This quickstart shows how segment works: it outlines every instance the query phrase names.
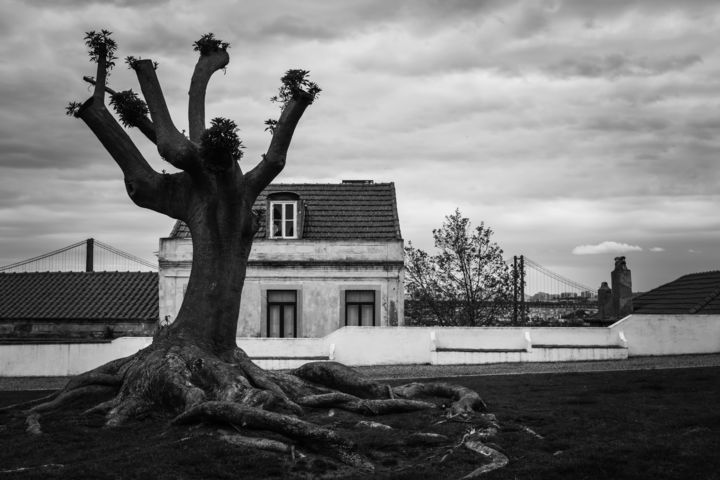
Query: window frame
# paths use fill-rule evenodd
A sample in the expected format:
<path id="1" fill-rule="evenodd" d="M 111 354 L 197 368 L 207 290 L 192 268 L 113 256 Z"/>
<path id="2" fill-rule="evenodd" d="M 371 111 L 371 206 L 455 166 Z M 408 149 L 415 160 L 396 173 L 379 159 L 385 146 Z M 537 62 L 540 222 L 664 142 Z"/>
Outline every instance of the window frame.
<path id="1" fill-rule="evenodd" d="M 298 232 L 298 200 L 269 200 L 269 214 L 268 237 L 271 239 L 299 239 Z M 286 224 L 289 220 L 286 219 L 286 212 L 285 205 L 292 205 L 293 211 L 293 235 L 291 236 L 285 235 Z M 274 234 L 275 217 L 274 216 L 274 205 L 282 205 L 281 210 L 281 231 L 279 235 Z"/>
<path id="2" fill-rule="evenodd" d="M 376 326 L 376 317 L 377 295 L 376 290 L 370 289 L 344 289 L 345 309 L 344 326 L 348 326 L 348 311 L 350 307 L 357 306 L 358 310 L 358 326 L 364 326 L 362 320 L 363 320 L 362 313 L 363 311 L 362 306 L 371 306 L 372 316 L 372 324 L 367 326 Z M 348 294 L 357 293 L 359 292 L 366 293 L 372 293 L 373 297 L 373 302 L 352 302 L 348 301 Z"/>
<path id="3" fill-rule="evenodd" d="M 292 289 L 268 289 L 266 293 L 266 338 L 298 338 L 298 290 Z M 285 324 L 284 320 L 285 310 L 283 307 L 293 305 L 293 336 L 291 337 L 284 335 Z M 280 313 L 278 329 L 279 335 L 278 337 L 270 337 L 271 327 L 271 306 L 280 306 Z M 271 302 L 270 297 L 273 292 L 293 292 L 295 296 L 295 300 L 292 302 Z"/>

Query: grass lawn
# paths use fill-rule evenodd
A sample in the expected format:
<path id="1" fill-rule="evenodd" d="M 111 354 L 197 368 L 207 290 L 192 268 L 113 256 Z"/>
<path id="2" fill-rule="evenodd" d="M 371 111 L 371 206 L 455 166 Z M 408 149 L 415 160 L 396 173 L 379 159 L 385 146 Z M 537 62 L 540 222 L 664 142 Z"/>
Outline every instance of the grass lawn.
<path id="1" fill-rule="evenodd" d="M 503 427 L 492 443 L 510 459 L 509 466 L 482 476 L 487 479 L 720 479 L 720 367 L 590 373 L 518 375 L 455 378 L 450 381 L 478 390 Z M 291 458 L 230 445 L 211 436 L 208 429 L 168 428 L 164 419 L 148 419 L 142 423 L 110 430 L 102 429 L 102 416 L 76 417 L 77 410 L 42 418 L 44 434 L 36 438 L 24 433 L 23 418 L 0 413 L 0 478 L 196 479 L 217 478 L 320 478 L 324 472 L 346 478 L 366 478 L 336 470 L 334 465 L 317 460 L 292 463 Z M 332 425 L 347 432 L 369 453 L 378 470 L 372 478 L 399 479 L 457 479 L 483 464 L 479 455 L 463 448 L 455 449 L 443 462 L 439 461 L 470 425 L 456 422 L 433 425 L 439 418 L 437 411 L 371 418 L 394 427 L 394 430 L 359 429 L 354 426 L 358 419 L 339 411 L 331 417 L 320 412 L 308 414 L 313 421 Z M 406 429 L 443 434 L 450 439 L 436 443 L 400 441 L 395 432 Z M 0 392 L 0 406 L 42 395 L 48 392 Z"/>

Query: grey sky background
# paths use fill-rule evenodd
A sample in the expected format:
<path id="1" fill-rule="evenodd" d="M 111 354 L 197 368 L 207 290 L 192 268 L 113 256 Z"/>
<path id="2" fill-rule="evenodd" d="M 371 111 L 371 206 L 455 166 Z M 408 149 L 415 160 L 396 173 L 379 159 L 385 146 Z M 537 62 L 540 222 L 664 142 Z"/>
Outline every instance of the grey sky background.
<path id="1" fill-rule="evenodd" d="M 81 76 L 95 74 L 82 41 L 84 31 L 105 28 L 114 32 L 121 58 L 130 55 L 159 61 L 159 76 L 178 128 L 186 128 L 187 89 L 196 57 L 191 44 L 208 31 L 231 44 L 227 74 L 215 74 L 208 91 L 207 117 L 224 116 L 236 121 L 247 149 L 241 164 L 248 170 L 265 150 L 270 139 L 262 123 L 279 112 L 269 101 L 287 68 L 307 68 L 324 92 L 306 113 L 296 133 L 286 168 L 277 182 L 337 182 L 344 178 L 395 182 L 403 237 L 421 248 L 432 248 L 432 231 L 457 207 L 476 224 L 484 221 L 508 256 L 523 254 L 554 271 L 595 288 L 608 279 L 615 255 L 627 255 L 636 290 L 648 290 L 683 274 L 720 268 L 719 159 L 720 147 L 720 4 L 715 1 L 389 1 L 174 1 L 56 2 L 0 2 L 0 266 L 34 256 L 91 236 L 145 258 L 152 258 L 160 237 L 168 235 L 174 221 L 134 206 L 126 195 L 119 170 L 83 122 L 64 116 L 66 103 L 91 95 Z M 109 79 L 113 88 L 139 90 L 134 76 L 120 61 Z M 156 169 L 171 169 L 139 134 L 131 134 Z"/>

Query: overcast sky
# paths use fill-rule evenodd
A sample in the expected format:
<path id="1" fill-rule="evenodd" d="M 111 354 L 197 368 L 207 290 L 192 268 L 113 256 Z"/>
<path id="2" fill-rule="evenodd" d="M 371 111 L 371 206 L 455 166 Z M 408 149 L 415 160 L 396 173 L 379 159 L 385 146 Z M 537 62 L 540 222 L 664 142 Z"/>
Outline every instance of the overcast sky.
<path id="1" fill-rule="evenodd" d="M 286 69 L 307 68 L 324 91 L 301 121 L 279 182 L 337 182 L 344 178 L 395 182 L 403 238 L 422 248 L 432 248 L 432 231 L 457 207 L 476 224 L 484 221 L 508 256 L 523 254 L 547 268 L 595 288 L 609 279 L 615 255 L 626 255 L 636 290 L 648 290 L 683 274 L 720 268 L 720 168 L 720 4 L 716 1 L 395 1 L 174 1 L 58 2 L 0 2 L 0 266 L 92 237 L 145 258 L 152 258 L 160 236 L 167 236 L 174 221 L 134 206 L 126 195 L 119 170 L 82 121 L 64 116 L 68 101 L 83 101 L 91 94 L 81 78 L 95 73 L 83 46 L 84 31 L 106 28 L 114 32 L 121 58 L 130 55 L 159 61 L 159 77 L 179 128 L 186 128 L 186 93 L 196 57 L 191 44 L 207 31 L 230 43 L 231 60 L 225 75 L 216 73 L 208 92 L 207 118 L 223 115 L 236 121 L 247 149 L 241 164 L 248 170 L 266 149 L 269 138 L 262 121 L 279 113 L 269 101 Z M 133 74 L 120 63 L 109 78 L 112 88 L 140 90 Z M 142 137 L 132 134 L 156 169 L 170 169 Z"/>

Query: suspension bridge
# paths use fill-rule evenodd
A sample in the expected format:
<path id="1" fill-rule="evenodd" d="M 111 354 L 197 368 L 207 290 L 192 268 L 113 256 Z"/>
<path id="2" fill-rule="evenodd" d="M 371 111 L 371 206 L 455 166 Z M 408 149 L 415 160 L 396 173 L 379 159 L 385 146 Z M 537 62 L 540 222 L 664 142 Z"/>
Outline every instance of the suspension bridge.
<path id="1" fill-rule="evenodd" d="M 0 267 L 0 273 L 43 272 L 53 272 L 64 271 L 68 272 L 119 271 L 149 271 L 158 270 L 157 262 L 148 261 L 100 241 L 91 238 L 35 257 Z"/>
<path id="2" fill-rule="evenodd" d="M 573 315 L 580 311 L 590 314 L 597 311 L 597 289 L 583 284 L 568 278 L 543 266 L 537 262 L 523 256 L 514 256 L 512 265 L 513 285 L 513 308 L 512 319 L 516 322 L 524 322 L 528 320 L 539 320 L 558 319 L 564 316 Z"/>
<path id="3" fill-rule="evenodd" d="M 597 289 L 575 281 L 549 269 L 537 262 L 521 255 L 513 257 L 512 268 L 513 283 L 512 320 L 521 323 L 530 320 L 541 320 L 558 319 L 573 312 L 581 311 L 592 312 L 597 310 Z M 67 271 L 71 272 L 118 271 L 158 271 L 157 263 L 146 260 L 95 239 L 90 238 L 32 258 L 4 266 L 0 266 L 0 273 Z"/>

